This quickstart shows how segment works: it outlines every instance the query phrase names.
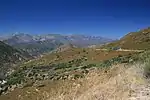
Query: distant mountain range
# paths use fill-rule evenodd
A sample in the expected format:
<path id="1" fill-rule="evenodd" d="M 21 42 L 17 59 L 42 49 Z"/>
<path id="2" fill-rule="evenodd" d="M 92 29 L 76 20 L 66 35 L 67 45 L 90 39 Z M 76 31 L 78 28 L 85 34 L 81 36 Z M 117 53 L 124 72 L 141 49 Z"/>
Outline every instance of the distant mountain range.
<path id="1" fill-rule="evenodd" d="M 22 33 L 18 33 L 10 36 L 4 37 L 6 36 L 1 36 L 0 39 L 5 43 L 18 49 L 21 49 L 28 52 L 30 54 L 35 56 L 43 53 L 48 52 L 57 48 L 62 45 L 71 44 L 78 47 L 86 47 L 92 45 L 98 45 L 114 41 L 111 39 L 106 38 L 98 36 L 93 36 L 77 35 L 67 35 L 55 34 L 39 35 L 33 35 Z"/>

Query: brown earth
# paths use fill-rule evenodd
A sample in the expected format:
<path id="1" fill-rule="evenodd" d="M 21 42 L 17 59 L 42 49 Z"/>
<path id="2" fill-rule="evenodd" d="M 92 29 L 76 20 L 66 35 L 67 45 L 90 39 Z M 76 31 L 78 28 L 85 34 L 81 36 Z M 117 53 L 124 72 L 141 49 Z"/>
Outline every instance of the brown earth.
<path id="1" fill-rule="evenodd" d="M 103 48 L 114 47 L 120 47 L 124 49 L 133 49 L 137 50 L 138 49 L 142 50 L 146 49 L 150 49 L 150 27 L 136 32 L 131 32 L 126 35 L 118 41 L 116 41 L 114 42 L 103 46 Z"/>
<path id="2" fill-rule="evenodd" d="M 85 80 L 81 78 L 82 82 L 79 78 L 79 81 L 75 80 L 68 80 L 64 81 L 60 80 L 52 82 L 48 81 L 43 82 L 42 84 L 46 85 L 43 87 L 28 87 L 21 89 L 16 89 L 12 92 L 5 95 L 0 96 L 0 100 L 45 100 L 48 98 L 53 97 L 49 100 L 60 100 L 61 97 L 61 96 L 66 95 L 67 97 L 62 97 L 65 99 L 61 99 L 64 100 L 72 100 L 71 97 L 70 96 L 71 96 L 75 96 L 77 95 L 77 97 L 91 86 L 88 86 L 88 85 L 89 82 Z M 42 57 L 35 60 L 32 60 L 26 63 L 25 65 L 33 65 L 42 64 L 47 65 L 51 63 L 63 62 L 67 62 L 70 60 L 79 58 L 83 57 L 83 56 L 87 58 L 87 62 L 85 63 L 97 63 L 101 61 L 110 59 L 114 57 L 116 57 L 120 55 L 126 55 L 136 53 L 132 51 L 106 51 L 93 49 L 89 48 L 91 49 L 71 48 L 67 50 L 62 52 L 57 53 L 53 53 L 45 55 Z M 88 87 L 83 87 L 83 89 L 75 90 L 73 89 L 78 87 L 78 82 L 80 85 L 80 82 L 83 86 L 87 85 L 87 86 Z M 55 95 L 60 97 L 56 99 Z M 104 71 L 100 71 L 99 73 L 103 72 Z M 76 91 L 78 91 L 78 92 L 76 95 Z M 71 92 L 74 94 L 70 94 Z M 70 97 L 68 96 L 69 93 Z M 83 80 L 86 81 L 84 82 L 83 81 Z M 93 82 L 95 81 L 93 80 L 92 80 Z M 86 82 L 87 82 L 86 85 L 85 83 Z M 99 77 L 102 78 L 104 77 Z M 108 79 L 107 77 L 106 80 Z M 98 83 L 93 83 L 96 84 Z M 102 75 L 101 73 L 100 75 Z M 80 98 L 79 100 L 81 100 Z"/>
<path id="3" fill-rule="evenodd" d="M 37 87 L 30 87 L 22 89 L 17 89 L 10 93 L 6 95 L 0 96 L 0 100 L 148 100 L 150 99 L 149 90 L 150 92 L 150 87 L 148 82 L 143 76 L 143 65 L 142 64 L 130 65 L 119 64 L 119 65 L 112 66 L 111 68 L 107 70 L 107 74 L 105 70 L 91 70 L 91 72 L 84 78 L 83 78 L 76 80 L 71 80 L 51 82 L 45 82 L 46 87 L 35 88 Z"/>
<path id="4" fill-rule="evenodd" d="M 44 57 L 38 58 L 36 59 L 25 63 L 25 65 L 35 65 L 39 64 L 44 65 L 48 65 L 52 63 L 65 62 L 67 62 L 74 59 L 85 57 L 87 58 L 87 64 L 88 62 L 91 63 L 99 63 L 101 61 L 110 59 L 114 57 L 116 57 L 120 55 L 123 55 L 121 56 L 131 54 L 137 53 L 134 51 L 106 51 L 93 49 L 85 48 L 87 49 L 75 48 L 71 48 L 67 50 L 62 52 L 48 54 L 43 56 Z"/>

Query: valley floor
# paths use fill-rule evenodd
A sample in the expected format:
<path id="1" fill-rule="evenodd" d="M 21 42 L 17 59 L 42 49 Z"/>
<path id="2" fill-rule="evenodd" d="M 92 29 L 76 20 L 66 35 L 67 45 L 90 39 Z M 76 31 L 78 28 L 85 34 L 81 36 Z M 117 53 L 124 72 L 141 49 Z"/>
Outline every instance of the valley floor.
<path id="1" fill-rule="evenodd" d="M 118 64 L 120 65 L 115 65 L 108 70 L 93 70 L 84 78 L 83 78 L 76 80 L 61 81 L 54 83 L 49 83 L 44 87 L 37 88 L 33 87 L 30 87 L 22 89 L 17 89 L 13 91 L 13 92 L 6 95 L 0 96 L 0 100 L 150 100 L 150 86 L 147 79 L 144 78 L 143 73 L 143 66 L 145 65 L 141 64 L 130 65 Z"/>

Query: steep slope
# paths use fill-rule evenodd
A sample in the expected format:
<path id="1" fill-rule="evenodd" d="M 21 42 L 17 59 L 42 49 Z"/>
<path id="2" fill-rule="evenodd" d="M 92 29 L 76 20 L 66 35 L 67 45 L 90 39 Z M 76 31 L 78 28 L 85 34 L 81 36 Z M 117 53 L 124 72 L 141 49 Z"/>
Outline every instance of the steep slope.
<path id="1" fill-rule="evenodd" d="M 21 49 L 25 51 L 34 56 L 35 56 L 45 53 L 49 52 L 57 48 L 62 45 L 64 45 L 62 43 L 54 41 L 50 41 L 49 40 L 45 41 L 41 41 L 26 43 L 21 43 L 13 45 L 11 45 L 17 49 Z"/>
<path id="2" fill-rule="evenodd" d="M 28 56 L 29 58 L 29 55 L 24 55 L 23 52 L 19 51 L 4 43 L 0 41 L 0 65 L 2 65 L 4 63 L 15 63 L 15 62 L 27 59 Z"/>
<path id="3" fill-rule="evenodd" d="M 143 50 L 146 49 L 150 49 L 150 28 L 146 28 L 146 29 L 141 30 L 137 32 L 132 32 L 126 35 L 118 41 L 116 41 L 107 45 L 103 46 L 106 47 L 120 47 L 124 49 L 139 49 Z"/>
<path id="4" fill-rule="evenodd" d="M 13 64 L 15 64 L 19 62 L 24 61 L 30 58 L 32 58 L 28 53 L 21 51 L 19 51 L 4 43 L 0 41 L 0 79 L 2 74 L 3 76 L 5 73 L 6 72 L 13 67 Z"/>

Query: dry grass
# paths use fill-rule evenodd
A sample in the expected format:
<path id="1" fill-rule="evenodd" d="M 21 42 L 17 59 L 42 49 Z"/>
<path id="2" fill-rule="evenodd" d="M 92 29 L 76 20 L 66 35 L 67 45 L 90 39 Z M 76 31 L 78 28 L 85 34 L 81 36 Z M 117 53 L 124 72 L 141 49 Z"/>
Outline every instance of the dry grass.
<path id="1" fill-rule="evenodd" d="M 106 74 L 105 70 L 101 71 L 92 71 L 86 78 L 77 80 L 77 81 L 73 83 L 63 84 L 61 85 L 64 85 L 59 87 L 63 87 L 64 90 L 62 91 L 56 91 L 59 92 L 49 98 L 48 100 L 128 100 L 129 96 L 130 97 L 132 89 L 132 87 L 141 84 L 145 84 L 145 81 L 143 77 L 142 78 L 143 73 L 143 69 L 140 68 L 141 65 L 127 66 L 122 65 L 118 65 L 114 67 L 113 67 L 107 71 L 107 73 Z"/>
<path id="2" fill-rule="evenodd" d="M 28 66 L 45 65 L 45 66 L 50 64 L 52 63 L 67 62 L 74 59 L 78 59 L 84 57 L 88 58 L 87 59 L 87 62 L 95 63 L 99 63 L 101 61 L 107 60 L 117 56 L 120 55 L 124 56 L 125 55 L 132 54 L 135 52 L 129 51 L 111 51 L 109 52 L 100 50 L 90 49 L 86 48 L 88 49 L 85 49 L 85 53 L 83 49 L 79 48 L 71 48 L 67 50 L 62 52 L 56 53 L 54 53 L 48 54 L 40 58 L 30 61 L 25 63 L 24 65 Z"/>
<path id="3" fill-rule="evenodd" d="M 118 41 L 116 41 L 114 42 L 103 46 L 103 48 L 112 47 L 117 47 L 115 46 L 119 47 L 118 46 L 124 49 L 131 49 L 129 50 L 133 49 L 136 50 L 140 49 L 138 50 L 150 49 L 150 28 L 148 28 L 135 32 L 131 32 L 126 35 Z"/>
<path id="4" fill-rule="evenodd" d="M 136 87 L 142 86 L 140 85 L 147 86 L 144 84 L 147 84 L 144 78 L 143 77 L 143 65 L 138 64 L 134 65 L 127 65 L 119 64 L 121 65 L 117 65 L 113 66 L 109 69 L 96 70 L 94 69 L 84 78 L 83 78 L 76 80 L 67 80 L 63 81 L 63 80 L 52 82 L 47 82 L 45 87 L 37 88 L 33 87 L 29 87 L 21 89 L 17 89 L 15 90 L 11 93 L 0 97 L 0 100 L 130 100 L 128 99 L 132 97 L 133 91 L 136 91 Z M 136 99 L 130 99 L 133 100 L 138 100 Z"/>

